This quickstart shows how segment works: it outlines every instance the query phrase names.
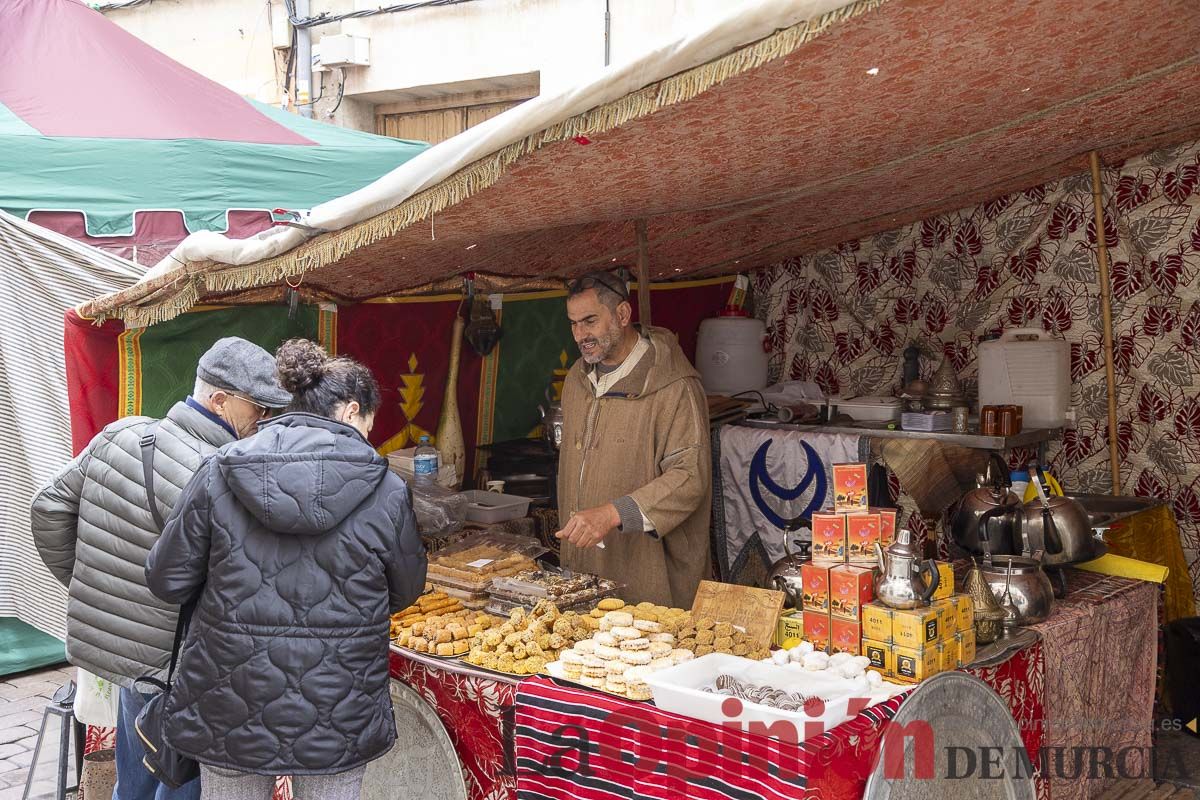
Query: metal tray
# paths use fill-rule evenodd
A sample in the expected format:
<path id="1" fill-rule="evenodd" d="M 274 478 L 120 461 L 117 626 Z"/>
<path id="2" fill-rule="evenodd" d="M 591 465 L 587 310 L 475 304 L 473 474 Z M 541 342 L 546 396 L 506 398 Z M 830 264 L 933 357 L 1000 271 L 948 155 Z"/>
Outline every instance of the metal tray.
<path id="1" fill-rule="evenodd" d="M 396 744 L 388 753 L 368 764 L 360 796 L 362 800 L 467 800 L 468 794 L 462 768 L 451 740 L 434 709 L 406 684 L 393 679 L 389 682 L 397 731 Z"/>

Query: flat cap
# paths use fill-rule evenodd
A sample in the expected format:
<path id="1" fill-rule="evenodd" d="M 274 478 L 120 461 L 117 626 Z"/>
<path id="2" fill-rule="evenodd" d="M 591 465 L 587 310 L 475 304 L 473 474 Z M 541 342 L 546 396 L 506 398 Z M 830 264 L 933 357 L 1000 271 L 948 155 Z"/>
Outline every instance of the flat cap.
<path id="1" fill-rule="evenodd" d="M 292 395 L 278 384 L 276 376 L 276 360 L 268 351 L 250 341 L 237 337 L 227 337 L 219 340 L 200 358 L 197 368 L 197 377 L 212 386 L 229 391 L 240 392 L 261 405 L 276 409 L 286 407 L 292 400 Z"/>

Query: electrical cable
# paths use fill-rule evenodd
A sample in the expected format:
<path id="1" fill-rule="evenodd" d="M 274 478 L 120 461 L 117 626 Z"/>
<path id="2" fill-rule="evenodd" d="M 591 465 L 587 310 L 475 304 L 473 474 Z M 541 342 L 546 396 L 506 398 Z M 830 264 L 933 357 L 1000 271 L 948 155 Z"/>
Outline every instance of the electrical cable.
<path id="1" fill-rule="evenodd" d="M 122 0 L 118 2 L 99 3 L 95 2 L 87 4 L 93 9 L 102 13 L 106 11 L 130 8 L 152 2 L 152 0 Z"/>
<path id="2" fill-rule="evenodd" d="M 357 11 L 334 15 L 327 12 L 309 18 L 297 18 L 294 13 L 290 13 L 289 19 L 293 26 L 299 28 L 308 28 L 342 21 L 348 19 L 363 18 L 382 14 L 408 11 L 423 8 L 455 5 L 468 2 L 472 2 L 476 0 L 422 0 L 424 1 L 395 4 L 374 9 L 365 9 Z M 149 0 L 131 0 L 131 2 L 149 2 Z"/>
<path id="3" fill-rule="evenodd" d="M 327 116 L 331 119 L 338 109 L 339 109 L 343 99 L 346 80 L 343 68 L 338 67 L 340 82 L 336 103 L 333 108 L 327 112 Z"/>

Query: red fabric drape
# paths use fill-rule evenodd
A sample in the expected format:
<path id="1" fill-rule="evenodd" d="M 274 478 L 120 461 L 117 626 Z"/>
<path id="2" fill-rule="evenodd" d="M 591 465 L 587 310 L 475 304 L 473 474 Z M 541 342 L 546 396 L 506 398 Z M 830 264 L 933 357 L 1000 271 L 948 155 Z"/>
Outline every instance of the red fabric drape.
<path id="1" fill-rule="evenodd" d="M 124 325 L 117 321 L 109 321 L 100 326 L 79 317 L 74 310 L 67 310 L 64 321 L 64 342 L 68 396 L 71 418 L 73 453 L 79 453 L 102 428 L 118 417 L 119 362 L 118 337 L 124 330 Z"/>

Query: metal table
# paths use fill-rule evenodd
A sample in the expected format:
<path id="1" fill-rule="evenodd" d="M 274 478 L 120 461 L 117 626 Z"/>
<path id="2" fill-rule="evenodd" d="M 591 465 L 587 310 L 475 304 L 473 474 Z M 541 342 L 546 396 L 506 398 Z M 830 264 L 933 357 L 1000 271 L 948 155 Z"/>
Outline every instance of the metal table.
<path id="1" fill-rule="evenodd" d="M 768 420 L 754 420 L 748 419 L 740 422 L 742 426 L 770 429 L 853 435 L 877 439 L 927 439 L 973 449 L 1005 451 L 1016 448 L 1038 445 L 1039 461 L 1045 461 L 1045 449 L 1048 442 L 1061 436 L 1063 429 L 1030 429 L 1008 437 L 983 435 L 978 433 L 931 432 L 885 428 L 883 423 L 859 423 L 851 425 L 822 425 L 773 422 Z"/>

